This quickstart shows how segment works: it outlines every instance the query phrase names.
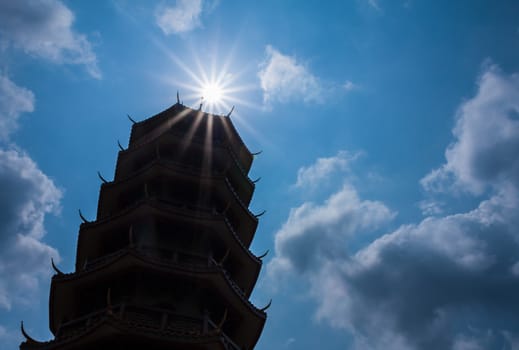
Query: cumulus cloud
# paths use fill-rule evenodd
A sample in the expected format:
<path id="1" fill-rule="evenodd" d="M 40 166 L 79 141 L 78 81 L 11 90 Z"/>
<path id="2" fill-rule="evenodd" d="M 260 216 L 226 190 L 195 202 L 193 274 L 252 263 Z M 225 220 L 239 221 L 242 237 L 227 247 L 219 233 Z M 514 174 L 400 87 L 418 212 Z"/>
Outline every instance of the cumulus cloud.
<path id="1" fill-rule="evenodd" d="M 72 27 L 74 20 L 74 13 L 60 1 L 56 0 L 5 0 L 0 2 L 0 38 L 3 46 L 12 46 L 30 55 L 42 58 L 58 64 L 75 64 L 84 65 L 91 76 L 95 78 L 101 78 L 101 73 L 97 65 L 97 59 L 86 36 L 75 32 Z"/>
<path id="2" fill-rule="evenodd" d="M 318 315 L 338 327 L 349 328 L 357 332 L 359 338 L 369 342 L 372 349 L 383 348 L 376 335 L 377 330 L 373 325 L 386 325 L 386 330 L 404 341 L 409 349 L 456 349 L 455 345 L 460 338 L 473 339 L 471 326 L 483 332 L 498 326 L 497 331 L 505 330 L 517 333 L 519 329 L 516 322 L 510 322 L 510 317 L 519 311 L 519 304 L 515 296 L 519 291 L 519 280 L 510 270 L 513 262 L 519 259 L 516 233 L 513 227 L 519 223 L 514 217 L 515 207 L 507 207 L 501 198 L 496 197 L 481 203 L 477 209 L 466 213 L 437 218 L 428 218 L 416 225 L 406 225 L 391 233 L 381 237 L 359 251 L 348 260 L 336 265 L 336 277 L 332 281 L 338 289 L 344 291 L 344 299 L 333 298 L 335 294 L 317 287 L 316 294 L 322 300 Z M 333 306 L 335 302 L 343 306 L 342 313 L 337 313 Z"/>
<path id="3" fill-rule="evenodd" d="M 6 141 L 9 136 L 17 127 L 17 121 L 21 113 L 26 112 L 32 112 L 34 109 L 34 94 L 29 90 L 23 87 L 18 86 L 7 77 L 0 75 L 0 140 Z"/>
<path id="4" fill-rule="evenodd" d="M 54 184 L 38 167 L 31 158 L 24 153 L 16 149 L 0 150 L 0 204 L 0 308 L 10 309 L 13 303 L 26 303 L 29 296 L 36 292 L 40 279 L 49 276 L 49 261 L 52 256 L 59 261 L 59 255 L 56 249 L 41 241 L 45 234 L 44 223 L 45 216 L 50 213 L 58 213 L 62 193 Z"/>
<path id="5" fill-rule="evenodd" d="M 190 31 L 201 26 L 200 18 L 203 7 L 203 0 L 177 0 L 175 6 L 159 6 L 156 11 L 156 23 L 166 35 L 177 34 Z"/>
<path id="6" fill-rule="evenodd" d="M 315 266 L 320 266 L 326 261 L 346 258 L 346 242 L 352 235 L 375 230 L 392 219 L 396 214 L 380 202 L 360 199 L 355 189 L 347 184 L 321 204 L 306 202 L 300 206 L 292 209 L 286 222 L 276 234 L 275 239 L 275 245 L 276 255 L 269 264 L 268 270 L 272 275 L 293 270 L 303 273 Z"/>
<path id="7" fill-rule="evenodd" d="M 360 156 L 360 152 L 352 153 L 342 150 L 337 153 L 337 156 L 318 158 L 315 163 L 307 167 L 301 167 L 298 171 L 295 187 L 313 187 L 317 185 L 322 181 L 327 179 L 334 171 L 344 171 L 349 168 L 349 164 Z"/>
<path id="8" fill-rule="evenodd" d="M 303 64 L 297 61 L 295 57 L 283 54 L 268 44 L 266 48 L 266 59 L 260 66 L 260 70 L 258 74 L 263 92 L 264 103 L 279 102 L 283 103 L 295 100 L 302 100 L 306 102 L 320 102 L 322 98 L 323 89 L 318 78 L 311 73 Z"/>
<path id="9" fill-rule="evenodd" d="M 422 350 L 445 349 L 459 350 L 492 349 L 515 349 L 519 343 L 519 324 L 516 319 L 519 309 L 519 234 L 519 178 L 516 171 L 519 158 L 516 143 L 519 133 L 516 122 L 518 74 L 505 75 L 496 67 L 491 67 L 481 75 L 476 95 L 461 105 L 456 117 L 453 142 L 446 151 L 447 163 L 421 181 L 424 186 L 455 187 L 480 195 L 486 192 L 487 196 L 474 210 L 451 215 L 428 217 L 418 223 L 405 225 L 366 243 L 355 251 L 348 251 L 351 238 L 380 227 L 391 220 L 391 212 L 381 201 L 365 206 L 353 188 L 341 189 L 322 205 L 305 204 L 292 210 L 286 222 L 276 234 L 275 256 L 267 266 L 268 276 L 279 281 L 279 273 L 297 275 L 309 284 L 312 297 L 317 301 L 316 318 L 333 326 L 348 331 L 354 336 L 355 349 Z"/>
<path id="10" fill-rule="evenodd" d="M 478 84 L 478 91 L 476 95 L 462 104 L 456 115 L 456 124 L 453 130 L 454 140 L 445 153 L 446 163 L 439 168 L 434 170 L 422 179 L 421 183 L 425 189 L 431 191 L 444 192 L 453 189 L 467 191 L 474 194 L 481 194 L 487 189 L 505 188 L 512 182 L 516 182 L 519 176 L 519 74 L 504 75 L 497 66 L 492 66 L 482 74 Z"/>

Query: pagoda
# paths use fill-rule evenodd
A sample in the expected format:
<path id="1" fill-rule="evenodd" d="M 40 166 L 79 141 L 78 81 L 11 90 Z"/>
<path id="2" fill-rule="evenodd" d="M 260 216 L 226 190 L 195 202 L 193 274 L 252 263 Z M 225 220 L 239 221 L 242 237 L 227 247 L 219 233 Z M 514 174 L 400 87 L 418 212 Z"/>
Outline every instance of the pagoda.
<path id="1" fill-rule="evenodd" d="M 89 221 L 79 212 L 84 223 L 80 224 L 74 273 L 63 273 L 51 262 L 56 273 L 52 278 L 49 301 L 49 325 L 55 339 L 45 342 L 36 341 L 21 327 L 26 340 L 20 345 L 20 350 L 73 349 L 119 349 L 174 350 L 253 349 L 259 338 L 266 320 L 265 309 L 256 308 L 249 300 L 262 265 L 261 256 L 257 257 L 249 249 L 258 224 L 258 216 L 247 209 L 256 185 L 247 175 L 254 156 L 245 145 L 231 122 L 230 115 L 220 116 L 189 108 L 180 103 L 177 96 L 177 103 L 161 113 L 140 122 L 133 122 L 128 149 L 120 147 L 113 181 L 107 181 L 98 173 L 103 182 L 100 188 L 96 221 Z"/>

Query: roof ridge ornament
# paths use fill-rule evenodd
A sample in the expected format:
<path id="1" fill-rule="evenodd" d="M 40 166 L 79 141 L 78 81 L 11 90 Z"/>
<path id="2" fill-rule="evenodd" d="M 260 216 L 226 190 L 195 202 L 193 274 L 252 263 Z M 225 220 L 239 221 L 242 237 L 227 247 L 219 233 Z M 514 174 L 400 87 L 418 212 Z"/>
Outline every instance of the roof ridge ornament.
<path id="1" fill-rule="evenodd" d="M 264 254 L 261 255 L 257 257 L 257 258 L 261 260 L 266 256 L 268 255 L 269 251 L 269 249 L 267 249 Z"/>
<path id="2" fill-rule="evenodd" d="M 254 156 L 256 156 L 264 152 L 262 151 L 264 150 L 261 150 L 259 151 L 251 154 Z"/>
<path id="3" fill-rule="evenodd" d="M 257 218 L 260 217 L 266 213 L 266 210 L 263 210 L 261 213 L 253 215 Z"/>
<path id="4" fill-rule="evenodd" d="M 229 118 L 234 110 L 235 108 L 235 106 L 233 105 L 230 111 L 226 116 Z"/>
<path id="5" fill-rule="evenodd" d="M 52 267 L 59 276 L 64 275 L 64 274 L 61 270 L 60 271 L 57 267 L 54 262 L 53 258 L 51 256 L 51 265 Z"/>
<path id="6" fill-rule="evenodd" d="M 97 174 L 99 178 L 100 178 L 102 182 L 106 184 L 107 183 L 109 182 L 103 177 L 99 171 L 97 171 Z"/>
<path id="7" fill-rule="evenodd" d="M 269 303 L 264 307 L 260 309 L 263 313 L 264 312 L 270 307 L 272 303 L 272 299 L 270 299 Z"/>
<path id="8" fill-rule="evenodd" d="M 126 151 L 126 149 L 124 149 L 122 145 L 121 145 L 119 140 L 117 140 L 117 143 L 121 151 Z"/>
<path id="9" fill-rule="evenodd" d="M 22 320 L 21 322 L 21 331 L 22 335 L 27 339 L 25 340 L 29 343 L 36 344 L 43 344 L 43 342 L 38 341 L 34 339 L 30 336 L 27 333 L 24 328 L 24 324 Z"/>
<path id="10" fill-rule="evenodd" d="M 255 180 L 252 181 L 253 184 L 254 182 L 254 184 L 258 182 L 263 178 L 261 176 L 259 177 Z"/>
<path id="11" fill-rule="evenodd" d="M 79 210 L 78 208 L 79 215 L 83 222 L 84 223 L 91 223 L 91 221 L 87 220 L 83 215 L 80 208 Z"/>
<path id="12" fill-rule="evenodd" d="M 127 118 L 134 124 L 138 123 L 128 114 L 127 113 Z"/>

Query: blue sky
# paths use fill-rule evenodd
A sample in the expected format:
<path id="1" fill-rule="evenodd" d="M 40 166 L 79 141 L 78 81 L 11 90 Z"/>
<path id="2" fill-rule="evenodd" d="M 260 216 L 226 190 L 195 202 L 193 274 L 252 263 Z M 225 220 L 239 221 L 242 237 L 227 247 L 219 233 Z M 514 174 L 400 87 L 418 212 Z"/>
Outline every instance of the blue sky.
<path id="1" fill-rule="evenodd" d="M 29 332 L 37 339 L 48 339 L 48 297 L 52 256 L 63 271 L 73 271 L 80 208 L 87 218 L 94 219 L 100 182 L 96 170 L 111 180 L 118 151 L 117 139 L 126 147 L 131 125 L 125 114 L 142 121 L 175 103 L 177 89 L 185 105 L 198 107 L 204 78 L 215 77 L 227 89 L 220 104 L 206 104 L 204 109 L 225 115 L 234 104 L 233 121 L 251 151 L 264 151 L 254 162 L 250 178 L 261 177 L 251 207 L 255 213 L 265 209 L 251 249 L 258 255 L 270 248 L 252 300 L 259 307 L 274 299 L 258 349 L 444 349 L 463 350 L 519 348 L 519 234 L 519 3 L 512 1 L 419 1 L 415 0 L 285 1 L 116 1 L 0 0 L 0 319 L 0 349 L 15 349 L 20 340 L 19 321 L 23 319 Z"/>

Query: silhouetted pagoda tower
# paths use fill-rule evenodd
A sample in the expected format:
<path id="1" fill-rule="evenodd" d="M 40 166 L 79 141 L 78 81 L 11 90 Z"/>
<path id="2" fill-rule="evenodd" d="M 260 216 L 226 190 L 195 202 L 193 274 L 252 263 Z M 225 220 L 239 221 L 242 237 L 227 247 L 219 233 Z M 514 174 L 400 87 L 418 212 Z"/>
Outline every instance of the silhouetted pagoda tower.
<path id="1" fill-rule="evenodd" d="M 261 257 L 257 257 L 249 250 L 259 219 L 247 209 L 256 184 L 247 177 L 254 155 L 248 150 L 231 122 L 230 116 L 213 115 L 192 109 L 178 102 L 170 108 L 148 119 L 133 124 L 128 149 L 119 151 L 114 180 L 109 183 L 99 174 L 103 183 L 100 189 L 96 221 L 89 222 L 80 214 L 84 222 L 80 225 L 74 273 L 64 274 L 52 263 L 57 273 L 52 278 L 49 305 L 50 330 L 56 338 L 47 342 L 34 341 L 21 327 L 26 339 L 19 349 L 146 349 L 253 349 L 262 331 L 266 318 L 265 309 L 258 309 L 248 301 L 262 265 Z"/>

